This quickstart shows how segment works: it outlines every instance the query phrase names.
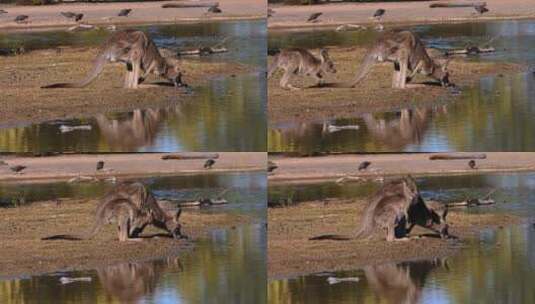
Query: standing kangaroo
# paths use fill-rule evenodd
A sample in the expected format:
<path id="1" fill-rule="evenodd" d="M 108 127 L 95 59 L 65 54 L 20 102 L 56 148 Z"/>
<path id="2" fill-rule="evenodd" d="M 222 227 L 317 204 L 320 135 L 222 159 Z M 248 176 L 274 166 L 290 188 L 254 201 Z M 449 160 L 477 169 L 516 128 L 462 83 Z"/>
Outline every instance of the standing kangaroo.
<path id="1" fill-rule="evenodd" d="M 409 31 L 391 31 L 382 35 L 367 53 L 360 66 L 356 76 L 349 87 L 354 87 L 363 80 L 377 62 L 393 61 L 395 70 L 393 74 L 392 87 L 404 89 L 414 76 L 419 73 L 432 78 L 438 80 L 442 86 L 450 86 L 449 73 L 447 69 L 448 61 L 441 63 L 435 62 L 428 54 L 424 45 L 417 35 Z"/>
<path id="2" fill-rule="evenodd" d="M 107 62 L 121 62 L 126 64 L 127 70 L 124 85 L 125 88 L 138 88 L 140 83 L 150 74 L 155 74 L 171 82 L 177 87 L 183 85 L 181 78 L 182 74 L 180 71 L 176 60 L 162 57 L 156 45 L 144 32 L 130 29 L 117 32 L 111 35 L 100 48 L 89 73 L 85 79 L 77 83 L 58 83 L 44 86 L 41 88 L 82 88 L 88 85 L 98 77 Z"/>
<path id="3" fill-rule="evenodd" d="M 296 90 L 301 89 L 290 84 L 289 81 L 292 74 L 311 76 L 317 81 L 317 85 L 319 86 L 323 85 L 323 78 L 325 73 L 336 73 L 336 70 L 327 50 L 322 48 L 320 51 L 320 58 L 316 58 L 312 53 L 305 49 L 298 48 L 284 49 L 279 52 L 281 53 L 276 54 L 268 70 L 268 78 L 270 78 L 279 68 L 285 71 L 280 81 L 280 86 L 285 89 Z"/>
<path id="4" fill-rule="evenodd" d="M 176 212 L 166 212 L 161 208 L 152 194 L 148 192 L 143 184 L 132 182 L 126 182 L 118 185 L 105 195 L 98 204 L 95 216 L 95 222 L 91 230 L 82 235 L 73 235 L 69 234 L 49 236 L 41 239 L 46 240 L 60 239 L 77 240 L 89 239 L 93 237 L 99 232 L 103 225 L 111 223 L 117 223 L 118 228 L 119 241 L 134 240 L 142 232 L 147 225 L 151 224 L 170 233 L 176 239 L 183 237 L 179 220 L 181 213 L 180 209 Z"/>

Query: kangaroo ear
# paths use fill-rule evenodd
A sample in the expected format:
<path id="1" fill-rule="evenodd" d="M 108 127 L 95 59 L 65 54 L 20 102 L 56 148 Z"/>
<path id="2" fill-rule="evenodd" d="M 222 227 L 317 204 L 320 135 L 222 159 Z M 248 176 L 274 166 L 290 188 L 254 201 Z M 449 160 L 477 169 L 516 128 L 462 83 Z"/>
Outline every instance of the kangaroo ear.
<path id="1" fill-rule="evenodd" d="M 437 62 L 438 64 L 441 68 L 443 72 L 446 72 L 448 70 L 448 66 L 451 61 L 451 59 L 437 59 Z"/>
<path id="2" fill-rule="evenodd" d="M 178 222 L 181 214 L 182 213 L 182 209 L 179 208 L 175 216 L 175 221 Z"/>
<path id="3" fill-rule="evenodd" d="M 328 59 L 329 57 L 329 55 L 327 49 L 323 48 L 320 51 L 320 55 L 322 59 L 322 61 L 324 61 Z"/>
<path id="4" fill-rule="evenodd" d="M 448 208 L 446 207 L 443 212 L 442 215 L 442 219 L 445 220 L 448 213 Z"/>

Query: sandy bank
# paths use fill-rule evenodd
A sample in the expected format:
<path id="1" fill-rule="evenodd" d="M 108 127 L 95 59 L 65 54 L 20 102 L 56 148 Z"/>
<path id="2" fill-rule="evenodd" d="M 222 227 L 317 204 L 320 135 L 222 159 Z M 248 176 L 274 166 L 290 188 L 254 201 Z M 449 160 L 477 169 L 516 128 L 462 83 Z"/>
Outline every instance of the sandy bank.
<path id="1" fill-rule="evenodd" d="M 41 86 L 58 82 L 74 82 L 83 80 L 92 66 L 93 59 L 96 55 L 97 48 L 72 49 L 68 48 L 59 50 L 41 50 L 18 56 L 6 57 L 0 57 L 0 78 L 4 80 L 0 86 L 3 95 L 0 101 L 0 120 L 3 125 L 11 125 L 19 123 L 40 122 L 47 120 L 85 116 L 91 116 L 101 113 L 120 111 L 125 111 L 152 106 L 162 106 L 176 101 L 188 100 L 189 97 L 185 90 L 165 86 L 153 88 L 127 89 L 123 88 L 125 69 L 124 65 L 118 64 L 108 64 L 101 75 L 87 87 L 79 89 L 40 89 Z M 212 77 L 219 75 L 229 75 L 247 72 L 248 68 L 239 64 L 220 62 L 203 62 L 193 59 L 181 59 L 180 65 L 185 74 L 184 81 L 195 88 L 204 84 Z M 150 76 L 146 83 L 151 83 L 165 81 L 154 76 Z"/>
<path id="2" fill-rule="evenodd" d="M 360 114 L 376 111 L 386 111 L 406 107 L 431 105 L 441 101 L 453 100 L 457 98 L 447 88 L 429 85 L 419 88 L 395 89 L 391 88 L 393 67 L 391 63 L 377 64 L 364 80 L 354 88 L 310 87 L 316 84 L 311 77 L 293 76 L 290 83 L 304 89 L 297 91 L 291 91 L 283 89 L 279 86 L 279 81 L 282 75 L 280 71 L 268 80 L 268 92 L 269 98 L 268 107 L 270 124 L 293 120 L 306 122 L 324 119 L 343 118 L 353 117 Z M 515 73 L 524 69 L 520 65 L 511 63 L 491 62 L 474 62 L 457 58 L 450 62 L 449 67 L 451 75 L 449 79 L 459 87 L 467 87 L 474 84 L 484 75 L 505 74 Z M 337 70 L 337 74 L 329 74 L 326 79 L 326 83 L 334 83 L 338 82 L 347 83 L 353 79 L 367 50 L 366 48 L 351 48 L 331 47 L 329 52 Z M 411 82 L 417 84 L 433 80 L 420 75 Z M 316 50 L 312 50 L 316 54 L 320 53 Z"/>
<path id="3" fill-rule="evenodd" d="M 189 236 L 192 240 L 175 240 L 167 237 L 147 238 L 140 242 L 119 242 L 117 238 L 116 226 L 108 225 L 92 240 L 74 241 L 59 240 L 53 241 L 41 241 L 42 237 L 56 234 L 71 233 L 81 233 L 90 229 L 93 223 L 97 200 L 84 201 L 72 200 L 62 200 L 59 205 L 55 202 L 38 202 L 27 206 L 3 209 L 0 215 L 0 231 L 2 231 L 2 259 L 0 263 L 0 277 L 33 274 L 62 270 L 69 270 L 90 269 L 127 260 L 132 261 L 175 255 L 195 245 L 195 241 L 202 237 L 211 229 L 223 227 L 232 227 L 250 222 L 250 218 L 244 215 L 226 214 L 201 214 L 195 211 L 185 210 L 181 216 L 184 233 Z M 143 232 L 142 236 L 149 236 L 163 232 L 150 226 Z"/>
<path id="4" fill-rule="evenodd" d="M 219 156 L 213 168 L 208 170 L 203 168 L 205 159 L 183 160 L 161 160 L 163 153 L 103 154 L 75 155 L 67 155 L 48 157 L 36 157 L 2 156 L 0 158 L 9 165 L 0 165 L 0 180 L 7 182 L 46 180 L 50 179 L 63 180 L 78 176 L 95 176 L 102 178 L 113 176 L 118 177 L 136 177 L 166 175 L 211 174 L 229 172 L 258 171 L 266 169 L 266 154 L 259 152 L 222 152 Z M 23 165 L 28 167 L 20 174 L 16 174 L 8 168 L 16 165 Z M 105 162 L 105 170 L 96 172 L 96 163 L 101 160 Z M 188 153 L 193 156 L 196 153 Z"/>
<path id="5" fill-rule="evenodd" d="M 392 175 L 403 175 L 410 174 L 415 176 L 422 175 L 469 174 L 479 174 L 497 172 L 507 172 L 530 171 L 535 170 L 535 153 L 527 152 L 487 152 L 487 159 L 476 160 L 477 169 L 469 169 L 468 160 L 429 160 L 430 153 L 404 154 L 347 154 L 316 157 L 289 157 L 278 155 L 271 155 L 270 160 L 274 161 L 278 167 L 268 178 L 270 183 L 283 183 L 324 180 L 334 180 L 347 175 L 356 177 L 371 178 Z M 372 163 L 366 171 L 358 171 L 358 165 L 363 161 L 368 161 Z"/>
<path id="6" fill-rule="evenodd" d="M 207 8 L 162 8 L 162 4 L 179 2 L 198 3 L 191 1 L 166 1 L 119 3 L 74 3 L 45 6 L 22 6 L 0 5 L 0 8 L 5 9 L 9 13 L 0 16 L 0 28 L 15 30 L 24 30 L 57 27 L 70 27 L 76 23 L 63 17 L 59 12 L 70 11 L 84 14 L 83 22 L 91 24 L 102 25 L 110 24 L 121 25 L 169 23 L 202 22 L 266 18 L 266 1 L 254 0 L 219 0 L 217 1 L 201 1 L 205 3 L 219 2 L 222 14 L 206 14 Z M 22 14 L 29 16 L 29 23 L 19 24 L 12 21 L 16 16 Z M 128 17 L 117 17 L 118 12 L 125 8 L 133 9 Z"/>
<path id="7" fill-rule="evenodd" d="M 382 8 L 387 10 L 382 22 L 387 25 L 457 22 L 470 22 L 509 19 L 516 19 L 535 18 L 535 7 L 531 0 L 512 0 L 508 1 L 494 0 L 486 0 L 487 7 L 490 11 L 482 16 L 474 15 L 475 10 L 471 8 L 429 8 L 431 1 L 395 2 L 363 3 L 333 3 L 324 5 L 304 6 L 292 6 L 274 5 L 269 7 L 276 11 L 273 17 L 268 18 L 268 27 L 273 29 L 278 28 L 294 28 L 334 26 L 346 23 L 361 24 L 367 24 L 373 22 L 370 18 L 377 9 Z M 307 23 L 306 21 L 309 15 L 316 12 L 323 12 L 320 23 Z"/>
<path id="8" fill-rule="evenodd" d="M 330 200 L 328 205 L 321 202 L 306 202 L 292 207 L 268 209 L 268 277 L 272 279 L 326 271 L 351 270 L 367 265 L 389 262 L 399 262 L 404 260 L 443 257 L 452 254 L 474 235 L 474 233 L 488 227 L 500 227 L 521 222 L 520 218 L 511 215 L 501 214 L 469 214 L 461 212 L 450 212 L 447 219 L 450 226 L 450 234 L 460 238 L 456 240 L 444 240 L 437 238 L 425 238 L 399 242 L 386 242 L 381 234 L 370 240 L 358 240 L 336 241 L 329 240 L 317 241 L 307 240 L 313 236 L 329 234 L 352 235 L 359 222 L 365 205 L 365 200 Z M 412 234 L 416 235 L 429 232 L 416 227 Z"/>

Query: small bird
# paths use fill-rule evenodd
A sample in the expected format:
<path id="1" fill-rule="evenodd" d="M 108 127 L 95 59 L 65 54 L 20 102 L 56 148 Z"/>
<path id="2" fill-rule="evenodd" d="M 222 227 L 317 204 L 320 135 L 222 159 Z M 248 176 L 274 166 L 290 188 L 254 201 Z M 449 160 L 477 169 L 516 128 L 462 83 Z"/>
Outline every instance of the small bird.
<path id="1" fill-rule="evenodd" d="M 122 16 L 126 17 L 131 13 L 132 9 L 122 9 L 118 14 L 118 16 Z"/>
<path id="2" fill-rule="evenodd" d="M 222 13 L 222 11 L 219 7 L 219 3 L 217 3 L 213 5 L 208 8 L 207 12 L 212 13 Z"/>
<path id="3" fill-rule="evenodd" d="M 18 23 L 20 23 L 27 20 L 30 17 L 26 15 L 19 15 L 15 17 L 14 21 Z"/>
<path id="4" fill-rule="evenodd" d="M 14 166 L 10 167 L 10 170 L 14 172 L 19 173 L 28 167 L 20 165 L 19 165 Z"/>
<path id="5" fill-rule="evenodd" d="M 209 159 L 205 162 L 204 167 L 206 169 L 211 169 L 214 164 L 215 164 L 215 160 L 211 158 Z"/>
<path id="6" fill-rule="evenodd" d="M 268 161 L 268 165 L 267 169 L 269 173 L 270 171 L 270 173 L 274 171 L 274 170 L 278 168 L 278 166 L 272 161 Z"/>
<path id="7" fill-rule="evenodd" d="M 102 170 L 104 167 L 104 161 L 98 161 L 96 167 L 97 172 L 98 170 Z"/>
<path id="8" fill-rule="evenodd" d="M 378 21 L 382 18 L 386 11 L 384 10 L 386 9 L 377 9 L 374 14 L 373 17 L 374 18 Z"/>
<path id="9" fill-rule="evenodd" d="M 7 14 L 8 12 L 2 9 L 0 9 L 0 14 Z"/>
<path id="10" fill-rule="evenodd" d="M 80 13 L 68 12 L 60 12 L 60 14 L 69 19 L 75 19 L 75 21 L 78 21 L 82 19 L 84 15 L 85 14 Z"/>
<path id="11" fill-rule="evenodd" d="M 358 171 L 362 171 L 367 169 L 371 164 L 371 162 L 369 161 L 364 161 L 359 164 Z"/>
<path id="12" fill-rule="evenodd" d="M 481 15 L 489 11 L 486 7 L 486 3 L 485 5 L 478 5 L 474 6 L 475 11 Z"/>
<path id="13" fill-rule="evenodd" d="M 268 8 L 267 12 L 267 16 L 268 18 L 273 16 L 275 13 L 275 11 L 273 10 L 274 9 Z"/>
<path id="14" fill-rule="evenodd" d="M 317 12 L 319 13 L 315 13 L 311 14 L 307 20 L 307 22 L 317 22 L 319 21 L 318 18 L 319 17 L 324 13 L 320 12 Z"/>
<path id="15" fill-rule="evenodd" d="M 476 169 L 476 164 L 475 160 L 470 160 L 468 163 L 469 167 L 472 169 Z"/>

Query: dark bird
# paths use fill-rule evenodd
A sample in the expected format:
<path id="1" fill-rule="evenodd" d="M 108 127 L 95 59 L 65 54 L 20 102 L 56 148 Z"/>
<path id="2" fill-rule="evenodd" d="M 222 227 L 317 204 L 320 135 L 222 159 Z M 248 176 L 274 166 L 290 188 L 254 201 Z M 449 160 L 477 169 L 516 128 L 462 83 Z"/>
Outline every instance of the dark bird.
<path id="1" fill-rule="evenodd" d="M 372 163 L 368 161 L 364 161 L 359 164 L 358 171 L 362 171 L 367 169 L 371 164 Z"/>
<path id="2" fill-rule="evenodd" d="M 206 169 L 211 169 L 214 164 L 215 164 L 215 160 L 210 158 L 211 159 L 209 159 L 205 162 L 204 167 Z"/>
<path id="3" fill-rule="evenodd" d="M 268 165 L 267 169 L 269 173 L 270 171 L 270 173 L 274 171 L 274 170 L 278 168 L 278 166 L 272 161 L 268 161 Z"/>
<path id="4" fill-rule="evenodd" d="M 378 20 L 380 20 L 385 13 L 386 12 L 385 9 L 377 9 L 374 14 L 373 17 L 374 18 Z"/>
<path id="5" fill-rule="evenodd" d="M 104 161 L 98 161 L 96 166 L 96 170 L 102 170 L 104 167 Z"/>
<path id="6" fill-rule="evenodd" d="M 132 9 L 122 9 L 118 14 L 118 16 L 122 16 L 126 17 L 127 16 L 131 13 Z"/>
<path id="7" fill-rule="evenodd" d="M 8 12 L 2 9 L 0 9 L 0 14 L 7 14 Z"/>
<path id="8" fill-rule="evenodd" d="M 317 13 L 315 13 L 311 14 L 307 20 L 307 22 L 314 22 L 318 21 L 318 17 L 322 15 L 324 13 L 319 12 Z"/>
<path id="9" fill-rule="evenodd" d="M 274 9 L 268 8 L 267 12 L 267 16 L 268 18 L 273 16 L 275 13 L 275 11 L 273 10 Z"/>
<path id="10" fill-rule="evenodd" d="M 207 11 L 210 13 L 222 13 L 222 11 L 219 7 L 219 3 L 218 3 L 214 4 L 215 5 L 209 7 Z"/>
<path id="11" fill-rule="evenodd" d="M 26 166 L 18 165 L 10 167 L 11 171 L 18 173 L 22 171 L 27 168 Z"/>
<path id="12" fill-rule="evenodd" d="M 30 17 L 26 15 L 19 15 L 15 17 L 14 21 L 18 23 L 20 23 L 27 20 Z"/>
<path id="13" fill-rule="evenodd" d="M 69 19 L 75 19 L 75 21 L 78 21 L 82 19 L 84 15 L 85 14 L 80 13 L 68 12 L 60 12 L 60 14 Z"/>
<path id="14" fill-rule="evenodd" d="M 468 163 L 469 167 L 472 169 L 476 169 L 476 164 L 475 160 L 470 160 Z"/>
<path id="15" fill-rule="evenodd" d="M 474 7 L 474 8 L 476 11 L 477 12 L 481 15 L 489 11 L 486 7 L 486 5 L 477 5 L 475 6 Z"/>

